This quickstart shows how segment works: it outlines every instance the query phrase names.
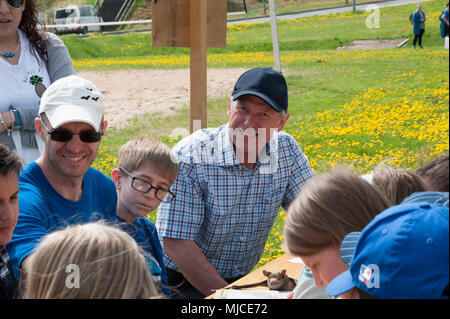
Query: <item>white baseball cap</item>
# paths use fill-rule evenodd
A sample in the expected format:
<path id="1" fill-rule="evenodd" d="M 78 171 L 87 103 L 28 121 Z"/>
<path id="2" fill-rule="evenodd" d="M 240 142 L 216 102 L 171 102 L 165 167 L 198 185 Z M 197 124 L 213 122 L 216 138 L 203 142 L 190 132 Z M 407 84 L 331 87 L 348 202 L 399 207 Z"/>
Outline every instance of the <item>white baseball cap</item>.
<path id="1" fill-rule="evenodd" d="M 54 130 L 63 124 L 74 122 L 83 122 L 89 124 L 99 132 L 104 112 L 103 98 L 101 93 L 97 87 L 89 81 L 80 77 L 75 75 L 71 75 L 60 79 L 51 84 L 44 93 L 41 99 L 39 111 L 39 116 L 44 112 Z"/>

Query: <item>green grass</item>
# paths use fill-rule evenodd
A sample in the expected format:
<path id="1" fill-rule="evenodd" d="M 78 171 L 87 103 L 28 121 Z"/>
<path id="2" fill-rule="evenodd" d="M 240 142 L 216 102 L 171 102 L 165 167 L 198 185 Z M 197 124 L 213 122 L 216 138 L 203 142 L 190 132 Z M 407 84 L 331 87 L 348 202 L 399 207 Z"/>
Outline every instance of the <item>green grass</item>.
<path id="1" fill-rule="evenodd" d="M 440 37 L 438 16 L 444 6 L 439 0 L 423 3 L 428 18 L 424 40 L 425 50 L 411 50 L 412 33 L 408 18 L 415 5 L 381 9 L 381 25 L 379 29 L 367 29 L 364 22 L 369 13 L 360 12 L 280 22 L 279 26 L 282 66 L 289 86 L 289 112 L 291 116 L 284 130 L 296 138 L 316 172 L 326 171 L 338 164 L 350 165 L 363 174 L 382 163 L 413 169 L 449 151 L 448 136 L 449 53 L 443 50 L 443 41 Z M 189 63 L 189 50 L 182 48 L 152 48 L 150 35 L 131 34 L 119 36 L 93 37 L 85 39 L 69 36 L 62 37 L 73 57 L 76 69 L 159 68 L 187 68 Z M 108 129 L 102 143 L 101 151 L 95 165 L 109 175 L 120 146 L 129 140 L 141 136 L 153 136 L 172 146 L 179 140 L 174 136 L 177 128 L 189 129 L 189 109 L 186 105 L 174 115 L 149 114 L 129 121 L 125 129 Z M 208 67 L 255 67 L 273 65 L 269 23 L 228 27 L 227 49 L 209 49 Z M 411 38 L 406 48 L 372 51 L 336 51 L 337 47 L 357 39 L 393 39 L 402 37 Z M 282 230 L 285 214 L 282 210 L 276 220 L 259 266 L 281 254 Z M 208 101 L 208 127 L 216 127 L 227 122 L 226 110 L 227 100 L 226 96 Z M 148 217 L 155 221 L 156 211 Z"/>
<path id="2" fill-rule="evenodd" d="M 414 10 L 415 4 L 405 6 L 381 9 L 380 28 L 369 29 L 364 25 L 369 13 L 362 11 L 357 11 L 353 13 L 315 17 L 285 21 L 279 21 L 279 29 L 280 47 L 282 52 L 299 51 L 335 50 L 339 45 L 351 43 L 354 39 L 392 39 L 406 37 L 412 41 L 412 28 L 408 21 L 408 14 Z M 76 35 L 67 35 L 61 36 L 69 50 L 74 60 L 84 59 L 113 58 L 124 58 L 129 59 L 163 55 L 168 56 L 177 56 L 190 54 L 188 48 L 161 48 L 151 47 L 151 34 L 127 34 L 123 35 L 93 36 L 86 38 L 80 38 Z M 254 23 L 252 24 L 242 24 L 228 28 L 226 49 L 209 49 L 208 54 L 226 54 L 252 51 L 261 52 L 272 52 L 270 23 Z M 428 14 L 428 20 L 426 27 L 425 43 L 429 48 L 429 45 L 436 46 L 440 42 L 438 14 L 442 11 L 442 4 L 438 1 L 424 2 L 424 9 Z M 144 69 L 149 66 L 143 64 Z"/>
<path id="3" fill-rule="evenodd" d="M 326 8 L 343 6 L 346 5 L 352 5 L 352 0 L 333 0 L 309 1 L 298 1 L 286 3 L 279 5 L 277 2 L 277 13 L 280 14 L 303 11 Z M 376 2 L 373 0 L 357 0 L 356 3 L 357 5 L 369 2 Z"/>

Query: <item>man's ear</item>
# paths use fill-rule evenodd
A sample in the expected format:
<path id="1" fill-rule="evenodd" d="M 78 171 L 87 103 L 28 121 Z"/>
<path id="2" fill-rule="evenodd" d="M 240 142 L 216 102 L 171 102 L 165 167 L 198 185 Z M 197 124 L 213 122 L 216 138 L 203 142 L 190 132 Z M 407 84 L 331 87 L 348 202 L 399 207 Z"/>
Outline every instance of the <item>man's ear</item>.
<path id="1" fill-rule="evenodd" d="M 108 122 L 109 121 L 105 120 L 101 122 L 103 123 L 103 128 L 100 127 L 99 129 L 101 130 L 99 131 L 103 133 L 101 137 L 101 141 L 104 137 L 104 135 L 108 126 Z"/>
<path id="2" fill-rule="evenodd" d="M 44 138 L 45 133 L 46 133 L 44 129 L 40 118 L 36 117 L 35 119 L 35 123 L 36 131 L 40 137 L 43 142 L 45 142 L 45 136 Z"/>
<path id="3" fill-rule="evenodd" d="M 230 116 L 232 102 L 232 98 L 230 95 L 228 98 L 228 104 L 227 115 Z"/>
<path id="4" fill-rule="evenodd" d="M 111 171 L 112 179 L 115 185 L 117 190 L 121 189 L 120 188 L 120 175 L 121 177 L 120 170 L 118 168 L 116 168 Z"/>
<path id="5" fill-rule="evenodd" d="M 288 112 L 285 116 L 280 122 L 277 129 L 278 129 L 278 132 L 280 132 L 284 127 L 286 123 L 290 116 L 290 115 Z"/>

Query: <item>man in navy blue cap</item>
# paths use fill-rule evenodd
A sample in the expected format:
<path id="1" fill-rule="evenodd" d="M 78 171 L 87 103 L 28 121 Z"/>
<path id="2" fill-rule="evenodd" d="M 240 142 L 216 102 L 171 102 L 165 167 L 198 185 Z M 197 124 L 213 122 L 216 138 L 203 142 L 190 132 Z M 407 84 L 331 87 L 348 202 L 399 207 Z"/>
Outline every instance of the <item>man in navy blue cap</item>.
<path id="1" fill-rule="evenodd" d="M 217 128 L 200 130 L 180 141 L 174 149 L 180 163 L 180 172 L 171 190 L 177 195 L 173 202 L 160 204 L 156 225 L 165 250 L 165 260 L 170 284 L 180 286 L 181 298 L 201 298 L 210 294 L 215 289 L 222 288 L 250 272 L 260 259 L 280 205 L 287 209 L 305 183 L 314 173 L 295 139 L 282 131 L 288 117 L 288 92 L 285 76 L 271 68 L 254 68 L 242 74 L 236 83 L 228 105 L 228 123 Z"/>

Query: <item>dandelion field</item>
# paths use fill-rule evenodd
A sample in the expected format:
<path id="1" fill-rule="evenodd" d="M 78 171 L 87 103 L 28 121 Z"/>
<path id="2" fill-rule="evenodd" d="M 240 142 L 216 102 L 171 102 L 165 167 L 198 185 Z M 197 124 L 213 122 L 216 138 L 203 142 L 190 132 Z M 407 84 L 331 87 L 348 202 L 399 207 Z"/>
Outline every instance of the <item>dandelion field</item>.
<path id="1" fill-rule="evenodd" d="M 439 15 L 445 3 L 436 0 L 423 3 L 428 18 L 423 50 L 411 50 L 411 27 L 407 17 L 414 9 L 415 5 L 381 9 L 380 29 L 368 29 L 365 25 L 366 12 L 347 13 L 280 22 L 279 26 L 282 66 L 289 86 L 289 112 L 291 116 L 284 130 L 295 137 L 316 172 L 324 172 L 338 165 L 351 166 L 363 175 L 382 163 L 414 170 L 431 160 L 449 152 L 449 51 L 443 50 L 443 40 L 439 35 Z M 189 51 L 185 49 L 153 48 L 136 34 L 110 40 L 99 38 L 90 39 L 98 50 L 89 57 L 83 51 L 83 47 L 73 51 L 75 69 L 156 68 L 184 68 L 189 66 Z M 107 130 L 94 166 L 108 175 L 117 163 L 116 155 L 120 146 L 130 139 L 142 136 L 153 136 L 172 146 L 182 137 L 176 135 L 177 128 L 189 128 L 189 110 L 187 105 L 175 115 L 166 118 L 163 114 L 145 115 L 130 121 L 127 128 Z M 209 49 L 208 67 L 253 67 L 273 65 L 271 49 L 270 24 L 251 24 L 228 27 L 227 49 Z M 389 39 L 410 36 L 410 42 L 406 48 L 365 51 L 336 51 L 339 44 L 348 44 L 357 39 Z M 281 208 L 258 267 L 281 255 L 282 231 L 286 213 Z M 227 96 L 208 101 L 208 127 L 215 127 L 227 122 L 226 112 Z M 73 46 L 81 40 L 68 36 L 63 38 L 72 55 Z M 131 48 L 115 43 L 115 48 L 125 49 L 114 53 L 108 41 L 126 41 Z M 97 56 L 103 46 L 108 47 L 104 57 Z M 152 212 L 148 217 L 155 221 L 157 212 Z"/>

